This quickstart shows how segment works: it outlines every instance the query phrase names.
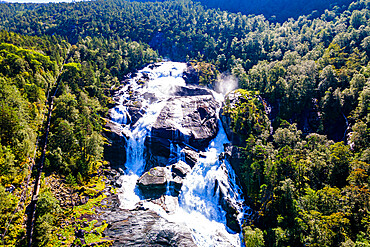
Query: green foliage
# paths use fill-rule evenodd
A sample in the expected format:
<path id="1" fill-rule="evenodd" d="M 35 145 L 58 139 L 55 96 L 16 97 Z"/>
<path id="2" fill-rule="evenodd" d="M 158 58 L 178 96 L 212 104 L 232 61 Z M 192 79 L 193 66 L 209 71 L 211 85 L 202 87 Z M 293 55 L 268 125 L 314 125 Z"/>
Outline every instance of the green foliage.
<path id="1" fill-rule="evenodd" d="M 76 179 L 71 173 L 67 175 L 66 178 L 66 183 L 71 186 L 71 187 L 76 186 Z"/>
<path id="2" fill-rule="evenodd" d="M 75 176 L 79 173 L 84 176 L 93 171 L 94 164 L 101 160 L 103 151 L 103 140 L 99 132 L 101 128 L 99 115 L 97 115 L 101 107 L 97 100 L 89 98 L 85 93 L 81 92 L 77 98 L 67 87 L 65 91 L 55 100 L 55 109 L 53 112 L 53 123 L 51 127 L 50 143 L 51 151 L 48 155 L 48 159 L 52 161 L 50 167 L 48 167 L 50 171 L 58 171 L 66 175 L 71 173 Z"/>
<path id="3" fill-rule="evenodd" d="M 0 230 L 3 234 L 7 228 L 8 232 L 4 237 L 4 242 L 5 246 L 12 246 L 19 245 L 20 239 L 25 234 L 24 230 L 21 225 L 23 220 L 23 212 L 17 212 L 14 216 L 13 213 L 19 200 L 18 197 L 6 191 L 4 187 L 0 183 Z M 12 219 L 12 223 L 10 225 L 10 219 Z"/>
<path id="4" fill-rule="evenodd" d="M 243 139 L 247 139 L 251 135 L 265 139 L 268 134 L 269 130 L 269 121 L 264 108 L 264 104 L 263 100 L 259 97 L 258 92 L 249 91 L 241 89 L 237 89 L 239 90 L 232 92 L 232 97 L 238 98 L 234 102 L 230 102 L 229 96 L 226 96 L 226 102 L 223 114 L 231 118 L 231 127 L 234 133 L 238 133 Z"/>
<path id="5" fill-rule="evenodd" d="M 79 185 L 82 185 L 83 184 L 83 180 L 82 176 L 80 172 L 78 172 L 76 180 Z"/>
<path id="6" fill-rule="evenodd" d="M 274 142 L 278 148 L 283 148 L 287 146 L 293 148 L 294 148 L 296 144 L 300 141 L 302 132 L 298 130 L 296 124 L 292 124 L 287 128 L 278 128 L 275 132 L 273 136 L 274 140 Z"/>
<path id="7" fill-rule="evenodd" d="M 196 82 L 204 86 L 215 87 L 215 83 L 218 78 L 219 72 L 214 65 L 205 62 L 191 61 L 190 64 L 191 66 L 194 70 L 194 75 L 196 76 L 195 81 Z"/>
<path id="8" fill-rule="evenodd" d="M 24 193 L 25 180 L 32 162 L 35 147 L 37 133 L 42 125 L 42 116 L 45 110 L 45 102 L 48 88 L 54 80 L 58 69 L 57 65 L 61 63 L 57 58 L 65 52 L 66 44 L 59 38 L 50 38 L 27 37 L 17 34 L 0 31 L 0 173 L 1 215 L 5 217 L 0 222 L 2 234 L 8 228 L 4 240 L 5 245 L 18 246 L 25 233 L 24 224 L 22 215 L 25 211 L 24 203 L 17 204 Z M 4 186 L 10 190 L 4 191 Z"/>
<path id="9" fill-rule="evenodd" d="M 257 228 L 253 229 L 249 226 L 245 226 L 247 227 L 243 227 L 243 235 L 244 239 L 243 240 L 246 247 L 261 247 L 265 246 L 264 243 L 263 234 L 261 230 Z"/>
<path id="10" fill-rule="evenodd" d="M 316 134 L 311 134 L 303 138 L 295 125 L 283 121 L 281 127 L 277 129 L 273 135 L 275 146 L 271 146 L 267 143 L 263 145 L 251 137 L 247 141 L 247 145 L 244 152 L 244 161 L 242 173 L 242 183 L 249 197 L 251 198 L 258 217 L 254 224 L 268 233 L 263 236 L 266 246 L 301 246 L 304 242 L 316 246 L 328 246 L 353 245 L 357 238 L 366 243 L 367 240 L 361 237 L 364 232 L 368 231 L 368 220 L 360 220 L 368 217 L 369 185 L 370 180 L 368 176 L 370 167 L 368 163 L 356 160 L 349 146 L 341 142 L 334 143 L 323 136 Z"/>
<path id="11" fill-rule="evenodd" d="M 59 201 L 56 199 L 52 193 L 48 191 L 43 191 L 45 192 L 40 193 L 39 198 L 37 202 L 37 206 L 36 211 L 37 217 L 35 231 L 36 244 L 40 246 L 46 246 L 53 236 L 53 229 L 56 225 L 58 221 L 58 217 L 61 212 L 61 209 L 59 205 Z"/>

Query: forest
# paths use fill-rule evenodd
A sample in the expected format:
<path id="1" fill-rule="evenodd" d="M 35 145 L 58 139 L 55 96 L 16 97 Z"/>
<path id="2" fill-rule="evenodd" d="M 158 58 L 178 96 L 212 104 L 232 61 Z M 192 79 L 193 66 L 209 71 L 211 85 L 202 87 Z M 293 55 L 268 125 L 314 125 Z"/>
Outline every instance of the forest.
<path id="1" fill-rule="evenodd" d="M 299 0 L 294 1 L 282 0 L 278 1 L 266 0 L 252 0 L 248 1 L 234 0 L 230 1 L 216 0 L 200 0 L 199 2 L 206 7 L 224 10 L 232 12 L 239 12 L 243 14 L 259 15 L 262 14 L 270 21 L 277 22 L 283 22 L 290 18 L 297 18 L 301 15 L 308 15 L 312 18 L 317 18 L 327 9 L 337 6 L 341 7 L 345 6 L 347 7 L 353 1 L 347 0 L 343 0 L 331 1 L 327 0 L 321 1 L 312 0 L 308 2 Z M 140 0 L 142 2 L 149 1 L 151 0 Z"/>
<path id="2" fill-rule="evenodd" d="M 30 186 L 25 186 L 25 182 L 35 171 L 34 165 L 40 159 L 43 128 L 47 110 L 46 101 L 57 86 L 52 114 L 48 147 L 45 160 L 45 172 L 38 202 L 33 246 L 60 246 L 56 234 L 68 236 L 64 243 L 78 245 L 76 235 L 64 223 L 77 224 L 76 209 L 72 204 L 61 205 L 45 177 L 58 176 L 71 194 L 92 193 L 90 187 L 99 185 L 92 174 L 98 173 L 106 163 L 103 157 L 104 138 L 102 134 L 105 117 L 109 108 L 112 89 L 118 87 L 127 74 L 162 59 L 200 63 L 203 67 L 202 84 L 212 88 L 214 84 L 210 74 L 228 74 L 238 79 L 240 91 L 248 99 L 260 94 L 264 103 L 257 100 L 231 108 L 226 104 L 226 113 L 232 116 L 231 128 L 241 137 L 238 145 L 242 158 L 238 177 L 253 213 L 243 226 L 243 240 L 246 246 L 370 246 L 370 57 L 370 0 L 357 0 L 349 4 L 339 1 L 339 5 L 316 7 L 321 11 L 296 14 L 295 10 L 290 10 L 294 19 L 282 12 L 274 21 L 270 18 L 274 13 L 259 14 L 258 9 L 235 14 L 233 9 L 223 10 L 223 3 L 214 1 L 214 5 L 186 0 L 173 1 L 143 2 L 116 0 L 97 0 L 89 2 L 46 4 L 0 4 L 0 232 L 4 246 L 23 246 L 26 242 L 25 206 L 30 200 Z M 97 230 L 95 238 L 103 237 Z"/>

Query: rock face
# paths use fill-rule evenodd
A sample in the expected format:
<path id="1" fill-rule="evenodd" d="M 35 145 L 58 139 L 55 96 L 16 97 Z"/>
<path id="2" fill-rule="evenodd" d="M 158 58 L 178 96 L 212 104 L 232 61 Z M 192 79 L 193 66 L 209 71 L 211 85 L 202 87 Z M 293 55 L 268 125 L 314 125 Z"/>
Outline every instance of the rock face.
<path id="1" fill-rule="evenodd" d="M 228 160 L 234 170 L 236 174 L 240 174 L 241 170 L 241 163 L 243 159 L 242 160 L 241 148 L 240 148 L 229 143 L 225 144 L 224 145 L 224 158 Z"/>
<path id="2" fill-rule="evenodd" d="M 96 208 L 97 214 L 93 215 L 100 222 L 104 221 L 109 224 L 103 233 L 107 239 L 113 241 L 113 246 L 147 246 L 151 247 L 164 246 L 174 246 L 195 247 L 196 245 L 193 240 L 190 230 L 183 226 L 168 221 L 152 211 L 140 206 L 133 210 L 124 210 L 119 208 L 119 203 L 117 195 L 111 195 L 105 199 L 103 204 L 109 205 L 108 207 Z M 156 203 L 160 204 L 160 200 L 171 200 L 171 198 L 162 198 Z M 173 206 L 176 207 L 176 202 L 173 202 Z M 172 210 L 174 209 L 168 208 L 166 210 Z"/>
<path id="3" fill-rule="evenodd" d="M 187 82 L 185 83 L 194 84 L 199 84 L 199 75 L 195 68 L 189 63 L 188 62 L 187 67 L 183 74 L 183 79 Z"/>
<path id="4" fill-rule="evenodd" d="M 216 180 L 215 184 L 213 189 L 216 194 L 217 191 L 218 195 L 219 205 L 221 205 L 221 207 L 226 213 L 226 225 L 233 231 L 237 233 L 241 232 L 241 227 L 238 218 L 238 214 L 239 214 L 238 210 L 239 206 L 236 201 L 232 200 L 231 199 L 228 195 L 228 186 L 222 182 L 218 180 Z M 223 162 L 222 166 L 223 170 L 226 175 L 228 174 L 228 171 L 226 167 Z"/>
<path id="5" fill-rule="evenodd" d="M 175 97 L 168 100 L 158 117 L 152 128 L 150 136 L 148 136 L 145 142 L 150 153 L 149 157 L 155 158 L 155 156 L 166 157 L 165 161 L 170 157 L 171 151 L 171 144 L 185 144 L 199 150 L 204 150 L 212 139 L 216 136 L 218 129 L 218 121 L 216 111 L 218 104 L 216 100 L 210 95 L 199 95 L 197 96 L 193 96 Z M 160 163 L 161 158 L 157 158 L 155 163 Z M 208 89 L 203 92 L 208 92 Z"/>
<path id="6" fill-rule="evenodd" d="M 117 168 L 124 165 L 126 161 L 126 152 L 125 150 L 126 138 L 123 133 L 121 126 L 121 125 L 111 121 L 108 121 L 106 125 L 105 124 L 105 129 L 104 134 L 107 139 L 109 144 L 105 144 L 104 147 L 104 159 L 110 162 L 111 166 Z"/>
<path id="7" fill-rule="evenodd" d="M 115 215 L 106 231 L 106 235 L 109 235 L 113 241 L 113 246 L 168 246 L 183 246 L 185 247 L 196 246 L 192 239 L 191 233 L 185 226 L 181 226 L 174 223 L 169 222 L 152 211 L 147 211 L 140 210 L 136 211 L 124 212 Z"/>
<path id="8" fill-rule="evenodd" d="M 229 93 L 226 97 L 224 106 L 220 112 L 220 116 L 224 129 L 229 139 L 234 145 L 242 147 L 246 145 L 246 140 L 251 134 L 257 138 L 265 139 L 270 135 L 272 130 L 268 115 L 271 109 L 263 99 L 257 92 L 240 89 L 238 89 Z M 249 121 L 241 121 L 241 119 L 246 119 Z"/>
<path id="9" fill-rule="evenodd" d="M 162 195 L 160 198 L 151 200 L 151 202 L 160 206 L 167 212 L 165 213 L 171 214 L 175 213 L 176 210 L 179 206 L 178 197 L 166 195 Z"/>
<path id="10" fill-rule="evenodd" d="M 199 158 L 202 154 L 187 146 L 186 146 L 181 150 L 184 153 L 185 157 L 185 161 L 190 167 L 194 167 L 194 166 L 197 162 Z"/>
<path id="11" fill-rule="evenodd" d="M 204 88 L 189 86 L 182 86 L 180 87 L 176 87 L 176 91 L 174 92 L 174 96 L 193 96 L 208 95 L 212 95 L 211 91 L 207 90 L 209 89 Z"/>
<path id="12" fill-rule="evenodd" d="M 129 114 L 129 119 L 128 123 L 132 125 L 134 125 L 145 113 L 145 109 L 142 108 L 142 103 L 138 100 L 130 100 L 132 101 L 128 101 L 126 107 L 127 105 L 127 110 Z"/>

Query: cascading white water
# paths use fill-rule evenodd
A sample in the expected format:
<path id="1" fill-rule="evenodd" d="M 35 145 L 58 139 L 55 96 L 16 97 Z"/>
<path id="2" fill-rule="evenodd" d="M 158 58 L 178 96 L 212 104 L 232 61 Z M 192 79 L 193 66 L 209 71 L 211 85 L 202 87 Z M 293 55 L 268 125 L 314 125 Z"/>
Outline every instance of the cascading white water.
<path id="1" fill-rule="evenodd" d="M 160 215 L 170 221 L 185 225 L 192 231 L 194 240 L 198 246 L 240 246 L 240 235 L 230 232 L 226 226 L 226 214 L 220 205 L 220 200 L 219 196 L 221 192 L 234 202 L 234 205 L 240 205 L 239 211 L 242 212 L 242 201 L 240 190 L 235 181 L 235 175 L 231 167 L 227 162 L 219 160 L 219 156 L 223 149 L 223 144 L 228 142 L 227 137 L 220 122 L 217 137 L 212 140 L 202 159 L 201 157 L 185 179 L 179 197 L 179 206 L 173 214 L 167 214 L 159 205 L 146 201 L 142 201 L 145 206 L 155 211 Z M 138 72 L 137 76 L 121 89 L 120 105 L 115 108 L 112 120 L 122 124 L 126 124 L 125 131 L 129 136 L 127 143 L 127 158 L 125 175 L 120 177 L 122 188 L 118 190 L 121 207 L 127 209 L 133 209 L 140 200 L 140 193 L 136 187 L 137 180 L 142 174 L 145 168 L 144 145 L 145 137 L 150 134 L 151 127 L 175 89 L 175 86 L 185 86 L 185 82 L 182 78 L 182 74 L 187 65 L 183 63 L 165 62 L 149 66 Z M 140 101 L 145 112 L 141 118 L 133 125 L 128 125 L 127 112 L 123 102 L 130 101 L 133 93 L 137 93 L 135 100 Z M 184 161 L 184 154 L 178 144 L 171 143 L 171 153 L 170 158 L 179 161 Z M 223 96 L 214 92 L 214 97 L 221 103 Z M 181 105 L 179 111 L 175 113 L 174 119 L 181 118 Z M 155 99 L 144 97 L 149 93 L 155 95 Z M 181 127 L 175 121 L 174 125 L 181 131 Z M 143 78 L 149 78 L 149 82 L 145 83 Z M 214 187 L 216 183 L 223 185 Z"/>
<path id="2" fill-rule="evenodd" d="M 229 142 L 220 122 L 220 130 L 216 137 L 210 144 L 205 153 L 205 157 L 200 159 L 190 174 L 186 177 L 179 196 L 179 209 L 175 214 L 171 215 L 161 214 L 166 218 L 175 222 L 180 222 L 184 223 L 192 230 L 194 239 L 198 246 L 241 246 L 240 240 L 240 236 L 229 232 L 226 227 L 226 220 L 225 213 L 219 204 L 219 191 L 214 190 L 216 181 L 223 184 L 230 199 L 238 203 L 234 204 L 240 206 L 239 210 L 242 211 L 242 201 L 240 190 L 236 183 L 234 171 L 228 163 L 219 160 L 219 156 L 223 150 L 223 144 Z"/>
<path id="3" fill-rule="evenodd" d="M 119 181 L 122 185 L 122 188 L 118 190 L 121 207 L 127 209 L 133 209 L 140 200 L 139 193 L 136 187 L 137 180 L 142 173 L 145 167 L 144 146 L 145 137 L 149 134 L 151 127 L 164 105 L 166 100 L 169 96 L 175 86 L 181 86 L 186 85 L 181 75 L 187 65 L 179 63 L 164 63 L 159 67 L 152 68 L 147 67 L 138 72 L 138 76 L 130 80 L 130 83 L 120 90 L 120 104 L 114 109 L 115 114 L 112 120 L 120 123 L 123 118 L 119 116 L 119 113 L 128 114 L 126 108 L 122 105 L 124 101 L 130 100 L 133 92 L 138 92 L 138 98 L 135 100 L 140 100 L 144 109 L 146 109 L 146 113 L 133 126 L 129 125 L 125 127 L 130 136 L 127 142 L 127 160 L 125 164 L 126 170 L 124 175 L 120 177 Z M 145 93 L 154 93 L 157 98 L 157 102 L 152 102 L 144 97 Z M 150 84 L 142 83 L 142 77 L 150 77 Z"/>

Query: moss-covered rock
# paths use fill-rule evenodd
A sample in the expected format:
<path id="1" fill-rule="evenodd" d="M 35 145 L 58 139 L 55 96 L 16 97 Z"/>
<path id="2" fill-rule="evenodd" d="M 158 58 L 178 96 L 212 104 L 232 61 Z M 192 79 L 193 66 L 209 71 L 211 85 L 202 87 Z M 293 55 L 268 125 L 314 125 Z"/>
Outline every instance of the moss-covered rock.
<path id="1" fill-rule="evenodd" d="M 220 113 L 220 117 L 224 128 L 228 137 L 235 146 L 245 146 L 245 140 L 251 135 L 265 139 L 270 135 L 270 123 L 265 110 L 265 104 L 263 100 L 256 91 L 250 91 L 239 89 L 229 93 L 226 97 L 225 103 Z"/>

